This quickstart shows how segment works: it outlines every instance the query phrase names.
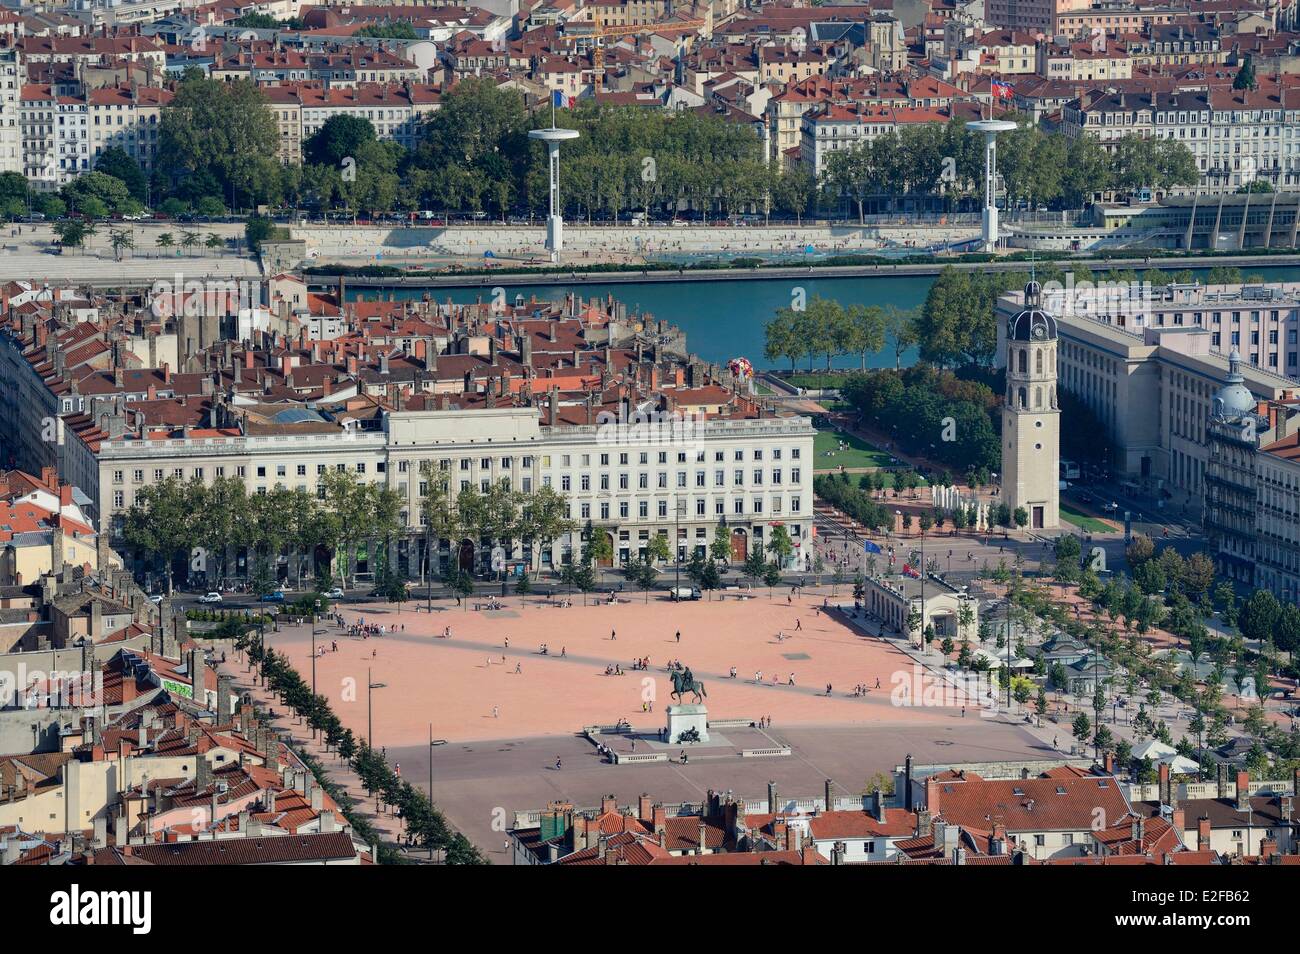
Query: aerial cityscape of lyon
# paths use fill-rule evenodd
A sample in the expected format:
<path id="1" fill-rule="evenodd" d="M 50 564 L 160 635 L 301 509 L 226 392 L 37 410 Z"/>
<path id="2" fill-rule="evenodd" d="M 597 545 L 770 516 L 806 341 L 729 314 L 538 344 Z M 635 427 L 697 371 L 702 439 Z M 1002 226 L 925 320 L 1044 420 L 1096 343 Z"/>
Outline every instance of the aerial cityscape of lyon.
<path id="1" fill-rule="evenodd" d="M 1285 867 L 1300 867 L 1300 4 L 1292 0 L 257 0 L 0 0 L 0 865 L 18 867 L 10 926 L 193 933 L 196 900 L 232 883 L 212 869 L 287 864 L 264 911 L 327 906 L 344 883 L 304 869 L 350 865 L 401 890 L 500 889 L 491 867 L 675 868 L 638 907 L 691 908 L 751 867 L 845 867 L 919 925 L 939 876 L 902 867 L 1045 867 L 940 888 L 954 917 L 984 920 L 1005 895 L 1057 930 L 1067 883 L 1080 928 L 1181 927 L 1214 932 L 1285 923 Z M 412 910 L 354 881 L 386 923 Z"/>

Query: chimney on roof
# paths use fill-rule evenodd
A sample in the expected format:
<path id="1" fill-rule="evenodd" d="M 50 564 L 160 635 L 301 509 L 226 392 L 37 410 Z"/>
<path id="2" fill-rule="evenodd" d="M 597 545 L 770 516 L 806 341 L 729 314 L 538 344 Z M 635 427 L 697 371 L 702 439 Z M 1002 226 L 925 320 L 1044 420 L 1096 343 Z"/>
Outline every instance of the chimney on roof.
<path id="1" fill-rule="evenodd" d="M 231 692 L 233 685 L 233 676 L 226 674 L 218 674 L 216 714 L 218 726 L 229 724 L 232 718 L 231 703 Z"/>
<path id="2" fill-rule="evenodd" d="M 941 785 L 938 779 L 931 777 L 926 779 L 926 809 L 933 814 L 938 814 L 941 810 L 940 799 Z"/>
<path id="3" fill-rule="evenodd" d="M 1245 811 L 1249 806 L 1249 773 L 1243 769 L 1237 772 L 1236 781 L 1236 803 L 1238 811 Z"/>
<path id="4" fill-rule="evenodd" d="M 196 794 L 203 788 L 212 783 L 212 774 L 211 765 L 205 756 L 202 752 L 196 752 L 195 777 L 195 788 Z"/>
<path id="5" fill-rule="evenodd" d="M 767 785 L 768 814 L 776 814 L 778 811 L 778 796 L 777 787 L 775 781 L 769 781 Z"/>
<path id="6" fill-rule="evenodd" d="M 1197 825 L 1197 850 L 1202 851 L 1210 850 L 1211 844 L 1212 826 L 1209 816 L 1203 815 L 1198 818 Z"/>

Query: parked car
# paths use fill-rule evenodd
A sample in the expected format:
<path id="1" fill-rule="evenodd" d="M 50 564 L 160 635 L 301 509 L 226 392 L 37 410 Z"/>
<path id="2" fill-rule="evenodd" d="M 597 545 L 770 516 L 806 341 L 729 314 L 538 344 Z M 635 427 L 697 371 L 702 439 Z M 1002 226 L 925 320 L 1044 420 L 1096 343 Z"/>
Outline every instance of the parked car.
<path id="1" fill-rule="evenodd" d="M 224 602 L 221 592 L 212 591 L 199 598 L 199 603 L 210 604 L 215 604 Z"/>
<path id="2" fill-rule="evenodd" d="M 338 587 L 334 587 L 324 593 L 324 596 L 332 600 L 339 600 L 344 598 L 344 591 Z"/>
<path id="3" fill-rule="evenodd" d="M 261 602 L 270 602 L 281 603 L 285 602 L 285 595 L 283 591 L 278 590 L 266 594 L 261 597 Z"/>
<path id="4" fill-rule="evenodd" d="M 697 600 L 701 599 L 701 592 L 699 588 L 694 586 L 677 586 L 668 588 L 669 598 L 676 601 L 689 600 Z"/>
<path id="5" fill-rule="evenodd" d="M 150 602 L 156 604 L 160 604 L 164 598 L 163 594 L 153 594 L 149 596 Z"/>
<path id="6" fill-rule="evenodd" d="M 1103 505 L 1103 510 L 1107 512 L 1112 513 L 1119 511 L 1119 505 L 1113 501 Z"/>

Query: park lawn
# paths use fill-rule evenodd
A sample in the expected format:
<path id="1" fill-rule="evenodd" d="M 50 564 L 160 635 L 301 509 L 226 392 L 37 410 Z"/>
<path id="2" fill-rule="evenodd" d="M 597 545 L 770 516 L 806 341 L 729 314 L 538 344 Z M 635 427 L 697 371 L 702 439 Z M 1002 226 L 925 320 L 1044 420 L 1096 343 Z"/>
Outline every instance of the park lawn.
<path id="1" fill-rule="evenodd" d="M 814 442 L 815 472 L 823 472 L 837 470 L 841 466 L 847 469 L 890 467 L 890 455 L 854 435 L 832 430 L 817 430 Z M 840 450 L 837 442 L 841 440 L 846 441 L 847 449 Z M 826 456 L 830 451 L 834 451 L 834 456 Z"/>
<path id="2" fill-rule="evenodd" d="M 1115 527 L 1099 519 L 1086 515 L 1064 503 L 1058 508 L 1061 518 L 1087 532 L 1102 533 L 1115 532 Z"/>
<path id="3" fill-rule="evenodd" d="M 836 389 L 844 385 L 849 379 L 849 375 L 844 373 L 795 372 L 797 373 L 785 375 L 787 382 L 796 387 L 811 389 Z"/>

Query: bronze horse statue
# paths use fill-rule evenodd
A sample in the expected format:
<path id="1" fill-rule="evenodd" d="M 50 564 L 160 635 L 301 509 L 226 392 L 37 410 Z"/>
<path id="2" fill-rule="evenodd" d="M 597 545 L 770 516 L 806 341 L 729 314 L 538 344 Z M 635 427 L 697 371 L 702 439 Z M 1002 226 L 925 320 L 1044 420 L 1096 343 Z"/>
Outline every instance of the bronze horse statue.
<path id="1" fill-rule="evenodd" d="M 679 702 L 683 702 L 683 695 L 687 692 L 693 693 L 694 697 L 693 703 L 698 704 L 708 696 L 703 682 L 695 679 L 690 669 L 686 667 L 684 671 L 672 671 L 671 678 L 674 688 L 670 696 Z"/>

